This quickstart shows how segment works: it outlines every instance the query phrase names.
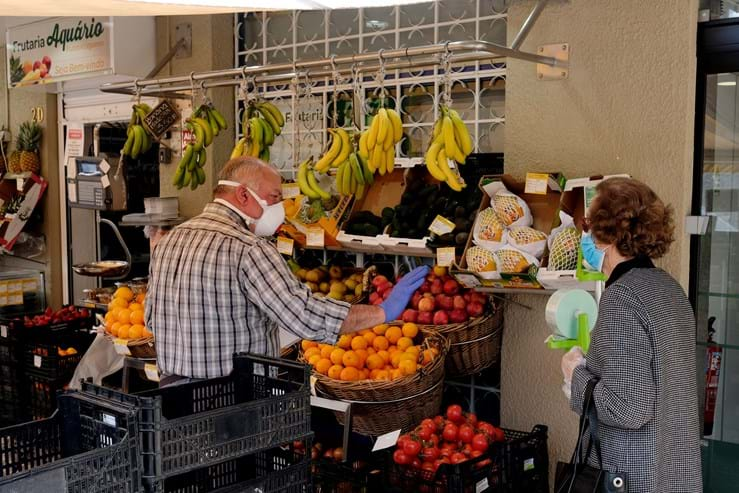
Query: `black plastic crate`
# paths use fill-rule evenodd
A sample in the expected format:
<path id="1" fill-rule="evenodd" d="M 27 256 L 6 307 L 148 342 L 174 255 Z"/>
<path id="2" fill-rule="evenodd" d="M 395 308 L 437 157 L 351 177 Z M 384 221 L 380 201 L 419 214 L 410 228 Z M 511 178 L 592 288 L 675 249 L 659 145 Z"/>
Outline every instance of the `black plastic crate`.
<path id="1" fill-rule="evenodd" d="M 21 348 L 19 344 L 19 340 L 20 332 L 23 328 L 22 324 L 14 320 L 6 319 L 0 319 L 0 361 L 12 363 L 16 363 L 21 361 Z"/>
<path id="2" fill-rule="evenodd" d="M 27 387 L 23 372 L 19 367 L 17 363 L 8 363 L 0 360 L 0 427 L 13 425 L 28 420 Z"/>
<path id="3" fill-rule="evenodd" d="M 311 462 L 312 481 L 315 493 L 368 493 L 384 491 L 384 477 L 385 469 L 384 464 L 378 465 L 363 461 L 336 462 L 320 458 Z"/>
<path id="4" fill-rule="evenodd" d="M 77 366 L 94 339 L 95 335 L 90 333 L 86 330 L 70 329 L 63 334 L 59 334 L 50 341 L 33 338 L 24 343 L 24 353 L 23 357 L 25 372 L 52 379 L 71 378 Z M 59 355 L 59 348 L 66 350 L 73 347 L 77 353 L 70 355 Z"/>
<path id="5" fill-rule="evenodd" d="M 138 493 L 140 486 L 140 466 L 138 457 L 136 415 L 135 409 L 77 393 L 68 393 L 59 397 L 60 408 L 49 418 L 0 429 L 0 492 L 49 493 L 53 492 L 82 493 Z"/>
<path id="6" fill-rule="evenodd" d="M 217 491 L 219 493 L 253 492 L 268 493 L 307 493 L 311 492 L 310 481 L 310 457 L 296 452 L 289 447 L 276 447 L 236 459 L 205 467 L 163 480 L 157 485 L 156 492 L 173 493 L 208 493 Z M 306 448 L 310 449 L 310 440 L 308 439 Z"/>
<path id="7" fill-rule="evenodd" d="M 23 390 L 25 394 L 28 414 L 31 419 L 42 419 L 50 417 L 57 408 L 57 394 L 69 384 L 69 378 L 54 379 L 39 375 L 31 374 L 26 373 L 23 382 L 24 386 Z"/>
<path id="8" fill-rule="evenodd" d="M 536 425 L 530 433 L 504 430 L 507 438 L 504 477 L 504 481 L 507 491 L 514 493 L 520 492 L 543 493 L 549 493 L 549 466 L 548 443 L 548 427 L 544 425 Z"/>
<path id="9" fill-rule="evenodd" d="M 84 382 L 82 392 L 134 405 L 139 409 L 145 488 L 151 489 L 161 480 L 210 465 L 225 462 L 291 442 L 310 433 L 310 392 L 308 367 L 295 362 L 252 355 L 241 354 L 234 357 L 234 370 L 230 376 L 183 384 L 145 392 L 137 395 L 125 394 Z"/>

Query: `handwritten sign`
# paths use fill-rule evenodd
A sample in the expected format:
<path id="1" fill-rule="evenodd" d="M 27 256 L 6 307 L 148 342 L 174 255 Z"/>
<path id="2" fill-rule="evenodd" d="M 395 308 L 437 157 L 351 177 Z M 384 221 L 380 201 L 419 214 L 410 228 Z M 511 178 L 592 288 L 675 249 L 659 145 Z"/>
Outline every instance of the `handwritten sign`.
<path id="1" fill-rule="evenodd" d="M 277 236 L 277 248 L 279 253 L 286 255 L 292 256 L 294 248 L 294 239 L 288 238 L 281 236 Z"/>
<path id="2" fill-rule="evenodd" d="M 445 234 L 450 233 L 455 229 L 455 223 L 444 217 L 438 214 L 431 224 L 428 229 L 433 233 L 437 235 L 441 236 Z"/>
<path id="3" fill-rule="evenodd" d="M 173 125 L 179 120 L 179 115 L 175 107 L 165 99 L 159 104 L 144 118 L 144 124 L 151 134 L 159 138 Z"/>
<path id="4" fill-rule="evenodd" d="M 525 190 L 525 194 L 537 194 L 546 195 L 549 176 L 545 173 L 526 173 Z"/>
<path id="5" fill-rule="evenodd" d="M 455 247 L 442 247 L 437 249 L 436 253 L 437 255 L 437 265 L 444 267 L 448 267 L 452 265 L 455 259 L 456 254 Z"/>

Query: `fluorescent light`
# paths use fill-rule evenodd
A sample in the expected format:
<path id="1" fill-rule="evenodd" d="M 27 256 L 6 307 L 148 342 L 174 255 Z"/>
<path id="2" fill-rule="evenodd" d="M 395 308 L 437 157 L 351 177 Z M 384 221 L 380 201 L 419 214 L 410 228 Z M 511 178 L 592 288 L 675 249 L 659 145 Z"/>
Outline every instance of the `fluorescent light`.
<path id="1" fill-rule="evenodd" d="M 718 82 L 717 85 L 720 86 L 736 86 L 737 84 L 738 83 L 734 80 L 735 81 L 726 81 Z"/>

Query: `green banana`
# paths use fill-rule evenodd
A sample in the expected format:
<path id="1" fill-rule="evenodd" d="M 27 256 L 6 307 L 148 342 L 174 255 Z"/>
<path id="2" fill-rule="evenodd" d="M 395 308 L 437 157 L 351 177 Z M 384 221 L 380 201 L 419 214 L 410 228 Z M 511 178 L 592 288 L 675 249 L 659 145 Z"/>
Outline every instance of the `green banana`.
<path id="1" fill-rule="evenodd" d="M 196 174 L 198 179 L 198 183 L 200 184 L 204 184 L 206 180 L 205 172 L 202 168 L 198 167 L 197 169 L 196 167 Z"/>
<path id="2" fill-rule="evenodd" d="M 127 139 L 121 151 L 121 155 L 130 155 L 133 144 L 134 139 L 133 136 L 133 130 L 131 126 L 129 126 L 127 130 Z"/>
<path id="3" fill-rule="evenodd" d="M 263 107 L 272 115 L 280 127 L 283 127 L 285 123 L 284 117 L 281 112 L 276 106 L 271 103 L 267 101 L 264 101 L 258 106 L 261 111 Z"/>
<path id="4" fill-rule="evenodd" d="M 273 114 L 268 111 L 263 110 L 264 106 L 258 106 L 261 114 L 265 122 L 269 124 L 273 131 L 275 135 L 281 135 L 281 127 Z"/>
<path id="5" fill-rule="evenodd" d="M 342 186 L 344 191 L 346 195 L 353 193 L 352 188 L 352 183 L 354 183 L 352 177 L 352 169 L 351 165 L 348 161 L 343 164 L 345 170 L 343 176 L 343 182 Z"/>
<path id="6" fill-rule="evenodd" d="M 145 132 L 142 126 L 138 125 L 134 125 L 133 129 L 134 133 L 134 140 L 133 145 L 131 151 L 131 156 L 133 159 L 137 159 L 141 151 L 144 140 L 144 134 Z"/>
<path id="7" fill-rule="evenodd" d="M 343 190 L 343 175 L 345 171 L 345 165 L 341 165 L 338 169 L 336 175 L 336 179 L 335 183 L 336 183 L 337 192 L 341 195 L 346 195 Z"/>
<path id="8" fill-rule="evenodd" d="M 275 138 L 275 134 L 272 126 L 269 123 L 261 125 L 263 126 L 263 141 L 266 146 L 271 146 L 274 142 Z"/>
<path id="9" fill-rule="evenodd" d="M 364 185 L 365 181 L 364 175 L 360 164 L 356 155 L 356 153 L 352 153 L 349 158 L 350 165 L 352 166 L 352 175 L 355 181 L 359 184 Z"/>
<path id="10" fill-rule="evenodd" d="M 209 146 L 212 142 L 214 137 L 212 129 L 208 121 L 200 117 L 196 117 L 189 119 L 197 124 L 201 126 L 205 133 L 205 146 Z"/>
<path id="11" fill-rule="evenodd" d="M 172 180 L 172 185 L 178 188 L 179 190 L 182 186 L 182 180 L 184 177 L 185 169 L 182 165 L 178 165 L 178 166 Z"/>
<path id="12" fill-rule="evenodd" d="M 270 159 L 270 151 L 269 147 L 266 147 L 260 152 L 259 159 L 265 162 L 269 163 Z"/>
<path id="13" fill-rule="evenodd" d="M 225 119 L 221 113 L 214 107 L 210 107 L 210 111 L 212 115 L 221 129 L 222 130 L 228 129 L 227 128 L 227 123 Z"/>
<path id="14" fill-rule="evenodd" d="M 199 152 L 203 148 L 204 144 L 205 137 L 205 133 L 202 127 L 190 121 L 185 126 L 194 134 L 195 138 L 193 144 L 195 151 Z"/>
<path id="15" fill-rule="evenodd" d="M 183 182 L 182 180 L 182 186 L 185 187 L 189 185 L 190 183 L 192 178 L 192 174 L 189 170 L 185 170 Z"/>
<path id="16" fill-rule="evenodd" d="M 193 173 L 198 166 L 197 157 L 199 155 L 193 154 L 190 160 L 187 165 L 187 170 Z"/>
<path id="17" fill-rule="evenodd" d="M 359 162 L 361 166 L 365 181 L 366 184 L 370 185 L 374 183 L 374 174 L 370 171 L 367 157 L 362 155 L 361 153 L 357 153 L 357 157 Z"/>
<path id="18" fill-rule="evenodd" d="M 202 148 L 199 152 L 199 154 L 197 158 L 198 167 L 201 168 L 206 165 L 207 157 L 206 149 Z"/>

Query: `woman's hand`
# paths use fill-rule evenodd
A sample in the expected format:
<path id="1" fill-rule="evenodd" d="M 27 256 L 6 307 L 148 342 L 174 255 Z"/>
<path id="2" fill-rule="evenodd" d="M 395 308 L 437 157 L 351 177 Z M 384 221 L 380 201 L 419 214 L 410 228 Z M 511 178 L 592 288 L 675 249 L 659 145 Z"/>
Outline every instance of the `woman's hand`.
<path id="1" fill-rule="evenodd" d="M 584 354 L 579 346 L 575 346 L 562 357 L 561 363 L 561 367 L 564 378 L 566 384 L 570 384 L 572 379 L 572 375 L 576 367 L 586 364 L 586 362 Z"/>

